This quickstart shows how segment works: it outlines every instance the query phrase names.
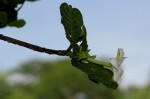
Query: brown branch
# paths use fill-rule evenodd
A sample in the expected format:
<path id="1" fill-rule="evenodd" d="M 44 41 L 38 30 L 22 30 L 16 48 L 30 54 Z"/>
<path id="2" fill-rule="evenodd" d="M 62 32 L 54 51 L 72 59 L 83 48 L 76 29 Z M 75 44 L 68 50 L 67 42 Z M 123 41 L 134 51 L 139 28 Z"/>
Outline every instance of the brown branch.
<path id="1" fill-rule="evenodd" d="M 5 36 L 1 34 L 0 35 L 0 39 L 4 41 L 8 41 L 7 42 L 15 44 L 20 46 L 25 47 L 32 50 L 44 53 L 51 54 L 55 54 L 61 56 L 67 56 L 71 57 L 72 52 L 70 52 L 66 50 L 55 50 L 49 49 L 35 45 L 24 42 L 10 37 Z"/>

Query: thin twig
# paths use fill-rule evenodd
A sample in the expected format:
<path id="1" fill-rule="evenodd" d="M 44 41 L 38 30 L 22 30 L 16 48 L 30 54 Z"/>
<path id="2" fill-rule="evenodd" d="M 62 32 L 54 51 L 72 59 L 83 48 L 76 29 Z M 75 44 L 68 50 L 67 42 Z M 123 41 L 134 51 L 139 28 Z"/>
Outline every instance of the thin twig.
<path id="1" fill-rule="evenodd" d="M 72 47 L 71 44 L 66 51 L 71 51 Z"/>
<path id="2" fill-rule="evenodd" d="M 20 46 L 25 47 L 32 50 L 44 53 L 51 54 L 55 54 L 61 56 L 67 56 L 71 57 L 72 52 L 70 52 L 66 50 L 55 50 L 49 49 L 35 45 L 25 42 L 19 40 L 9 37 L 5 36 L 1 34 L 0 35 L 0 39 L 4 41 L 8 41 L 7 42 L 15 44 Z"/>

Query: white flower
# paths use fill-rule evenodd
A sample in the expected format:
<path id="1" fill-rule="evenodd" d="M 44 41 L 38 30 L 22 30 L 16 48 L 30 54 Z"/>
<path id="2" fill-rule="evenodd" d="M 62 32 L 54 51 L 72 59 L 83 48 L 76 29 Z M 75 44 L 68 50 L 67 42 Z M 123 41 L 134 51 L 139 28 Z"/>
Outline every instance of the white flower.
<path id="1" fill-rule="evenodd" d="M 118 48 L 118 50 L 116 58 L 112 58 L 111 57 L 110 62 L 112 65 L 112 69 L 114 74 L 113 79 L 114 81 L 119 82 L 120 79 L 123 73 L 123 69 L 121 67 L 122 62 L 123 62 L 126 57 L 124 57 L 124 53 L 122 48 Z"/>

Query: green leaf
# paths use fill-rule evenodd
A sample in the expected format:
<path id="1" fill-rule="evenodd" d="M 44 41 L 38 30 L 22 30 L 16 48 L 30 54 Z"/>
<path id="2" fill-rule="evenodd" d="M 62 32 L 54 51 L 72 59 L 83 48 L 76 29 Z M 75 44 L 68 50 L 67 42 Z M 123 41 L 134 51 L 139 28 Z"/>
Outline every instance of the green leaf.
<path id="1" fill-rule="evenodd" d="M 118 87 L 118 83 L 112 80 L 113 74 L 113 72 L 109 69 L 103 67 L 103 66 L 87 62 L 79 61 L 76 59 L 72 59 L 71 61 L 72 65 L 79 69 L 88 75 L 89 79 L 94 82 L 98 84 L 101 83 L 107 87 L 109 88 L 116 89 Z"/>
<path id="2" fill-rule="evenodd" d="M 63 25 L 66 33 L 66 37 L 69 41 L 71 44 L 72 49 L 73 47 L 73 57 L 82 56 L 84 55 L 80 55 L 78 54 L 83 54 L 84 51 L 85 53 L 88 49 L 88 47 L 86 39 L 86 29 L 84 25 L 83 24 L 83 20 L 81 12 L 76 8 L 74 8 L 70 5 L 66 4 L 68 3 L 63 3 L 62 5 L 61 3 L 60 10 L 61 18 L 61 22 Z M 78 42 L 82 42 L 81 43 L 79 46 Z M 80 49 L 82 46 L 82 52 Z M 80 58 L 81 57 L 77 58 L 80 59 Z M 87 54 L 88 56 L 88 53 Z"/>
<path id="3" fill-rule="evenodd" d="M 3 11 L 1 12 L 0 13 L 0 28 L 2 28 L 6 26 L 7 24 L 7 13 Z"/>
<path id="4" fill-rule="evenodd" d="M 22 19 L 15 21 L 8 24 L 9 26 L 13 26 L 19 28 L 23 27 L 25 25 L 25 21 Z"/>
<path id="5" fill-rule="evenodd" d="M 38 0 L 25 0 L 28 1 L 33 2 L 36 1 L 40 1 Z"/>
<path id="6" fill-rule="evenodd" d="M 91 50 L 85 50 L 87 51 L 83 51 L 79 52 L 76 56 L 73 57 L 76 58 L 78 60 L 85 60 L 90 57 L 89 52 Z"/>
<path id="7" fill-rule="evenodd" d="M 7 0 L 1 0 L 0 3 L 8 4 L 10 2 Z"/>
<path id="8" fill-rule="evenodd" d="M 73 43 L 73 42 L 76 43 L 81 39 L 79 39 L 81 36 L 81 29 L 83 25 L 83 21 L 81 12 L 76 8 L 72 8 L 72 6 L 67 4 L 68 3 L 63 3 L 62 5 L 61 3 L 60 10 L 61 18 L 61 22 L 64 26 L 66 34 L 66 36 L 69 41 Z"/>
<path id="9" fill-rule="evenodd" d="M 18 4 L 22 4 L 26 1 L 24 0 L 10 0 L 12 1 L 9 0 L 10 3 L 17 6 Z"/>
<path id="10" fill-rule="evenodd" d="M 88 50 L 88 47 L 86 38 L 87 34 L 85 26 L 83 25 L 81 33 L 82 35 L 82 42 L 80 46 L 82 46 L 82 50 L 84 51 Z"/>
<path id="11" fill-rule="evenodd" d="M 6 5 L 3 6 L 7 6 L 9 8 L 14 9 L 12 8 L 17 7 L 17 5 L 22 4 L 26 1 L 24 0 L 2 0 L 1 2 Z"/>

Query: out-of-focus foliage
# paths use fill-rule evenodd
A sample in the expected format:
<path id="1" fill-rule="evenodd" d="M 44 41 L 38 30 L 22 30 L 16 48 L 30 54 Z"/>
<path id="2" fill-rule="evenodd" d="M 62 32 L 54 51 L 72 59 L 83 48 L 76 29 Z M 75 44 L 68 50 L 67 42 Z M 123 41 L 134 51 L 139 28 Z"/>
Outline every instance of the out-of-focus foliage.
<path id="1" fill-rule="evenodd" d="M 127 90 L 129 91 L 123 92 L 122 98 L 120 99 L 150 99 L 150 94 L 149 96 L 150 92 L 150 84 L 148 85 L 147 86 L 142 88 L 143 87 L 139 88 L 135 87 L 131 87 Z"/>
<path id="2" fill-rule="evenodd" d="M 125 91 L 117 90 L 113 90 L 97 85 L 93 83 L 87 79 L 87 75 L 79 71 L 72 66 L 71 66 L 69 61 L 65 60 L 61 60 L 63 61 L 50 62 L 38 61 L 31 61 L 27 63 L 22 65 L 18 68 L 12 70 L 7 73 L 7 75 L 0 75 L 0 99 L 150 99 L 149 92 L 150 94 L 150 86 L 144 87 L 145 88 L 140 88 L 132 87 Z M 20 78 L 16 79 L 9 79 L 16 74 L 21 74 L 24 81 L 19 83 L 18 82 Z M 27 83 L 30 79 L 30 77 L 34 78 L 34 80 L 32 80 L 32 83 Z M 23 75 L 31 75 L 27 77 L 29 78 L 24 78 Z M 17 83 L 14 82 L 16 81 Z"/>
<path id="3" fill-rule="evenodd" d="M 31 75 L 35 77 L 36 78 L 34 82 L 29 84 L 25 83 L 30 79 L 26 79 L 24 83 L 18 83 L 14 84 L 14 81 L 10 80 L 8 80 L 10 85 L 9 86 L 13 87 L 13 91 L 12 89 L 10 96 L 9 94 L 6 99 L 22 99 L 20 98 L 27 99 L 101 99 L 115 99 L 116 94 L 120 91 L 114 91 L 110 89 L 108 89 L 102 86 L 95 84 L 88 80 L 87 75 L 79 71 L 75 68 L 72 66 L 71 66 L 69 61 L 47 62 L 46 62 L 33 61 L 23 65 L 18 69 L 16 69 L 10 72 L 8 76 L 10 76 L 7 78 L 12 78 L 10 77 L 17 73 L 19 73 L 25 75 Z M 86 97 L 84 98 L 76 98 L 78 97 Z M 13 82 L 13 84 L 10 83 Z"/>
<path id="4" fill-rule="evenodd" d="M 22 6 L 25 2 L 26 1 L 38 1 L 36 0 L 0 0 L 0 28 L 3 28 L 7 26 L 12 26 L 17 27 L 19 28 L 24 26 L 25 25 L 25 21 L 22 19 L 18 19 L 18 12 Z M 20 6 L 19 8 L 17 7 Z"/>
<path id="5" fill-rule="evenodd" d="M 12 91 L 12 89 L 7 83 L 5 79 L 5 76 L 1 74 L 0 75 L 0 99 L 6 99 L 6 97 L 10 95 Z"/>

